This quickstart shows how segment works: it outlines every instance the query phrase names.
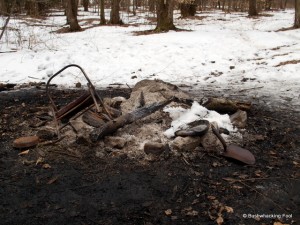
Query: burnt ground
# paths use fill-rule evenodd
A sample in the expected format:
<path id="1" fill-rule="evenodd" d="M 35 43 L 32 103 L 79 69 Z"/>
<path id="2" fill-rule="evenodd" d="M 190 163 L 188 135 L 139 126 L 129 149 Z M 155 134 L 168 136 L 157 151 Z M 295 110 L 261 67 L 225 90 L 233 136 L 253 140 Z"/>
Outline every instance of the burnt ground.
<path id="1" fill-rule="evenodd" d="M 125 152 L 121 154 L 110 153 L 101 158 L 94 156 L 97 146 L 85 145 L 62 146 L 59 142 L 53 145 L 31 148 L 28 154 L 18 155 L 22 151 L 12 148 L 12 141 L 16 138 L 34 133 L 35 128 L 28 126 L 36 113 L 48 106 L 48 99 L 43 90 L 31 90 L 0 92 L 0 224 L 106 224 L 145 224 L 149 225 L 170 224 L 271 224 L 278 221 L 288 224 L 300 224 L 300 179 L 299 138 L 300 134 L 299 115 L 292 107 L 283 109 L 272 108 L 262 103 L 255 103 L 248 114 L 248 123 L 246 128 L 251 135 L 245 139 L 243 147 L 252 151 L 258 162 L 253 166 L 246 166 L 211 153 L 201 152 L 176 156 L 172 154 L 168 158 L 162 157 L 158 160 L 144 164 L 128 158 Z M 79 95 L 79 91 L 72 90 L 62 91 L 57 90 L 55 94 L 61 97 L 61 105 Z M 114 89 L 100 92 L 103 96 L 129 96 L 129 90 Z M 265 218 L 248 218 L 257 215 Z"/>

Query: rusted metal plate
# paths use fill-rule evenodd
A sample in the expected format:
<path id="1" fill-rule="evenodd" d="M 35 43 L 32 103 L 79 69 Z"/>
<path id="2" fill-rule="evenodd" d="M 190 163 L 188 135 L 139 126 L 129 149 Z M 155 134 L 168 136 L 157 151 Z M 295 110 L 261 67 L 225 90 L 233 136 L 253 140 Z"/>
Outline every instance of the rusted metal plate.
<path id="1" fill-rule="evenodd" d="M 175 134 L 177 136 L 185 137 L 190 136 L 203 136 L 208 131 L 209 127 L 209 122 L 206 120 L 200 120 L 187 124 L 188 128 L 181 130 L 176 131 Z"/>

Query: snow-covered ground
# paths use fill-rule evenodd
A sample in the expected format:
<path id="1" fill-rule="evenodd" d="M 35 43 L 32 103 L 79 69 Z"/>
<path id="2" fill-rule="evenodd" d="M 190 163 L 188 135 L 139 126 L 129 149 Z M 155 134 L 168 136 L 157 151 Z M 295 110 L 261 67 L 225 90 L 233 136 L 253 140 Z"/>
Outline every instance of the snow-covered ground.
<path id="1" fill-rule="evenodd" d="M 143 79 L 159 79 L 176 84 L 184 84 L 192 86 L 196 89 L 205 86 L 239 92 L 248 93 L 256 97 L 265 96 L 274 96 L 274 101 L 283 99 L 299 107 L 300 97 L 300 63 L 279 65 L 287 61 L 300 60 L 300 30 L 295 30 L 276 32 L 279 28 L 292 27 L 294 15 L 294 10 L 270 12 L 270 16 L 265 16 L 254 19 L 248 18 L 247 14 L 241 13 L 226 14 L 220 11 L 198 13 L 199 18 L 191 19 L 178 19 L 179 13 L 175 12 L 175 23 L 177 27 L 190 30 L 181 32 L 172 32 L 149 35 L 135 35 L 133 31 L 141 31 L 155 28 L 155 24 L 146 19 L 155 15 L 149 13 L 145 14 L 138 13 L 136 17 L 122 12 L 122 20 L 130 26 L 95 26 L 82 32 L 70 33 L 59 33 L 53 32 L 65 26 L 65 17 L 54 15 L 45 20 L 11 18 L 8 30 L 0 42 L 0 52 L 17 51 L 8 53 L 0 53 L 0 83 L 19 83 L 47 81 L 50 76 L 63 67 L 69 64 L 77 64 L 83 67 L 95 85 L 99 87 L 106 87 L 115 83 L 132 86 L 137 82 Z M 86 83 L 80 73 L 74 70 L 70 70 L 61 74 L 59 78 L 53 79 L 54 83 L 74 88 L 76 82 Z M 94 19 L 93 24 L 99 23 L 99 17 L 96 13 L 79 11 L 80 24 L 84 27 L 92 26 L 86 22 Z M 5 18 L 1 18 L 0 27 L 4 22 Z"/>

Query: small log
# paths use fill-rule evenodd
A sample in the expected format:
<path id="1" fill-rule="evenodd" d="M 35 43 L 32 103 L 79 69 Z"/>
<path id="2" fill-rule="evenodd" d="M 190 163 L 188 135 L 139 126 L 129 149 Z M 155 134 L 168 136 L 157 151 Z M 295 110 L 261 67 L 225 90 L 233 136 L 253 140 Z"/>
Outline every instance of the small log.
<path id="1" fill-rule="evenodd" d="M 126 125 L 132 123 L 149 115 L 161 109 L 176 99 L 173 97 L 169 99 L 164 101 L 151 104 L 151 105 L 140 108 L 134 111 L 121 116 L 104 124 L 104 125 L 99 128 L 94 129 L 90 134 L 90 137 L 91 141 L 95 142 L 100 139 L 108 135 L 113 133 L 118 129 L 125 126 Z"/>
<path id="2" fill-rule="evenodd" d="M 232 114 L 236 112 L 240 109 L 241 110 L 246 111 L 250 110 L 251 106 L 251 103 L 247 102 L 239 102 L 227 99 L 221 98 L 210 98 L 200 103 L 209 110 L 213 110 L 221 114 Z"/>
<path id="3" fill-rule="evenodd" d="M 83 114 L 82 119 L 83 121 L 89 125 L 97 128 L 103 126 L 101 125 L 105 124 L 104 120 L 96 113 L 91 111 L 87 111 L 87 112 Z"/>

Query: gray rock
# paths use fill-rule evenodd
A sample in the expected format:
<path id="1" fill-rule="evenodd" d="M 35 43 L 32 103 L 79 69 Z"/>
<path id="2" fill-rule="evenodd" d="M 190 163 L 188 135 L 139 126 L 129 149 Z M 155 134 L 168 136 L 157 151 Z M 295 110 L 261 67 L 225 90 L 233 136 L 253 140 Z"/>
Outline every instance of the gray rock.
<path id="1" fill-rule="evenodd" d="M 231 123 L 235 126 L 239 128 L 245 128 L 247 123 L 247 113 L 246 111 L 238 110 L 238 111 L 230 116 Z"/>
<path id="2" fill-rule="evenodd" d="M 192 151 L 198 146 L 201 144 L 201 137 L 181 137 L 179 136 L 174 139 L 171 145 L 171 147 L 178 151 Z"/>
<path id="3" fill-rule="evenodd" d="M 146 144 L 145 142 L 144 148 L 144 152 L 147 154 L 159 155 L 163 153 L 165 151 L 169 151 L 169 146 L 170 145 L 156 142 L 147 142 Z"/>
<path id="4" fill-rule="evenodd" d="M 114 148 L 122 149 L 126 145 L 127 141 L 125 138 L 121 137 L 112 136 L 109 136 L 105 137 L 105 142 L 104 140 L 105 144 L 106 144 L 111 147 Z"/>
<path id="5" fill-rule="evenodd" d="M 168 98 L 175 96 L 181 99 L 188 99 L 192 98 L 186 93 L 173 84 L 167 83 L 161 80 L 143 80 L 139 82 L 138 82 L 133 89 L 130 97 L 126 102 L 121 103 L 121 108 L 123 113 L 130 112 L 132 111 L 141 105 L 140 103 L 142 99 L 142 101 L 144 105 L 149 105 L 157 102 L 164 101 Z M 141 92 L 143 96 L 141 99 Z"/>
<path id="6" fill-rule="evenodd" d="M 222 152 L 224 151 L 223 147 L 221 143 L 214 133 L 212 131 L 211 126 L 208 131 L 201 139 L 201 143 L 205 150 L 211 152 Z"/>

